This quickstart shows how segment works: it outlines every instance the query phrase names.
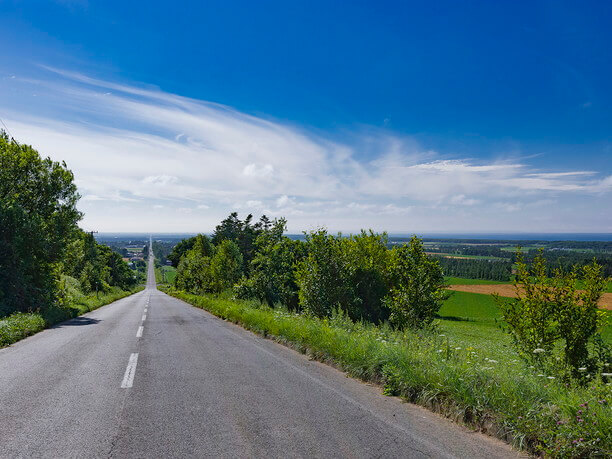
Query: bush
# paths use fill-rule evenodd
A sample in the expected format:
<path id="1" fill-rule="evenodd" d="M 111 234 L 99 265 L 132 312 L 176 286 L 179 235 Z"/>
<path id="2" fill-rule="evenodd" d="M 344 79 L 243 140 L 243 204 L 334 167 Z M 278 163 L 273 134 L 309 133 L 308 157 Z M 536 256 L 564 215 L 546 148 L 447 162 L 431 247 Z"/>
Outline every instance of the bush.
<path id="1" fill-rule="evenodd" d="M 496 298 L 519 354 L 525 359 L 539 366 L 558 373 L 562 373 L 556 358 L 556 350 L 561 349 L 564 364 L 572 377 L 581 377 L 595 370 L 601 371 L 606 362 L 598 361 L 589 355 L 589 346 L 602 324 L 603 314 L 598 309 L 598 302 L 606 282 L 601 274 L 601 267 L 595 263 L 580 268 L 575 266 L 568 274 L 557 268 L 553 277 L 548 277 L 547 263 L 541 252 L 534 260 L 533 266 L 527 266 L 520 251 L 517 255 L 517 272 L 515 285 L 518 298 L 514 300 L 503 300 Z M 577 282 L 580 277 L 584 290 L 577 290 Z"/>
<path id="2" fill-rule="evenodd" d="M 215 253 L 210 262 L 211 282 L 210 290 L 214 292 L 221 292 L 234 286 L 240 279 L 242 275 L 242 268 L 243 260 L 242 255 L 238 246 L 235 242 L 225 239 L 216 248 Z"/>
<path id="3" fill-rule="evenodd" d="M 340 241 L 344 268 L 347 272 L 348 289 L 351 296 L 348 307 L 347 313 L 352 320 L 364 320 L 376 323 L 381 323 L 388 319 L 390 312 L 385 300 L 389 292 L 391 281 L 389 266 L 391 261 L 391 252 L 387 249 L 388 239 L 386 233 L 376 234 L 370 230 Z"/>
<path id="4" fill-rule="evenodd" d="M 297 282 L 299 289 L 299 305 L 306 312 L 317 317 L 329 317 L 336 307 L 348 311 L 350 302 L 350 291 L 348 273 L 343 264 L 342 249 L 340 240 L 341 236 L 336 237 L 327 234 L 326 230 L 320 229 L 307 235 L 306 242 L 308 253 L 307 257 L 298 264 L 296 275 Z"/>
<path id="5" fill-rule="evenodd" d="M 194 293 L 202 293 L 212 291 L 211 285 L 212 283 L 211 258 L 214 253 L 214 247 L 207 236 L 201 234 L 193 238 L 193 243 L 191 249 L 187 250 L 180 260 L 175 279 L 175 286 L 179 289 Z"/>
<path id="6" fill-rule="evenodd" d="M 413 236 L 408 245 L 397 247 L 391 252 L 391 275 L 393 279 L 393 286 L 386 302 L 391 312 L 391 322 L 399 328 L 411 327 L 416 328 L 428 327 L 432 322 L 448 294 L 443 290 L 444 284 L 444 278 L 437 260 L 428 257 L 419 238 Z"/>

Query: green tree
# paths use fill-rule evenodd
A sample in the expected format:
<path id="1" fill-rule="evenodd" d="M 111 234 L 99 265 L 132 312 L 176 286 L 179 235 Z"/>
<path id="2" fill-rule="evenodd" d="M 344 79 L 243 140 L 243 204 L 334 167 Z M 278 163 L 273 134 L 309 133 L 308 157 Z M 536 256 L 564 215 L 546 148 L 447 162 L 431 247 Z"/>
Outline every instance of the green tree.
<path id="1" fill-rule="evenodd" d="M 244 272 L 248 275 L 250 267 L 256 251 L 255 242 L 258 236 L 263 232 L 268 231 L 271 227 L 272 223 L 264 214 L 257 223 L 252 224 L 253 214 L 248 214 L 244 221 L 239 220 L 237 212 L 233 212 L 216 227 L 212 237 L 213 244 L 217 246 L 224 240 L 229 240 L 235 242 L 238 246 L 242 255 Z"/>
<path id="2" fill-rule="evenodd" d="M 256 251 L 253 259 L 250 264 L 249 277 L 242 280 L 236 287 L 237 297 L 246 298 L 255 298 L 271 306 L 282 304 L 293 310 L 298 308 L 298 291 L 295 274 L 295 266 L 305 255 L 305 247 L 301 241 L 295 241 L 283 236 L 286 226 L 286 220 L 282 218 L 271 222 L 266 222 L 255 242 Z"/>
<path id="3" fill-rule="evenodd" d="M 243 257 L 237 244 L 230 240 L 223 240 L 216 248 L 210 263 L 212 291 L 217 292 L 221 292 L 232 287 L 239 281 L 242 276 Z"/>
<path id="4" fill-rule="evenodd" d="M 77 233 L 77 223 L 83 215 L 75 208 L 79 198 L 72 174 L 63 163 L 54 162 L 50 158 L 42 159 L 35 149 L 9 139 L 5 132 L 0 132 L 0 273 L 0 314 L 21 310 L 31 310 L 46 306 L 54 302 L 57 294 L 57 265 L 63 258 L 67 246 Z"/>
<path id="5" fill-rule="evenodd" d="M 177 268 L 181 259 L 193 246 L 197 237 L 192 237 L 185 239 L 181 240 L 177 245 L 175 245 L 170 253 L 167 257 L 171 262 L 173 267 Z"/>
<path id="6" fill-rule="evenodd" d="M 351 292 L 351 300 L 348 306 L 348 314 L 354 320 L 364 320 L 377 323 L 389 319 L 389 310 L 384 301 L 389 292 L 390 284 L 390 279 L 388 267 L 390 260 L 390 252 L 387 248 L 388 238 L 386 233 L 377 234 L 372 231 L 363 231 L 359 234 L 341 241 L 343 263 Z"/>
<path id="7" fill-rule="evenodd" d="M 298 264 L 296 273 L 297 283 L 299 287 L 299 304 L 304 311 L 319 317 L 330 316 L 334 309 L 347 310 L 350 289 L 348 276 L 343 264 L 340 240 L 341 236 L 336 237 L 329 235 L 324 228 L 310 233 L 306 237 L 307 257 Z"/>
<path id="8" fill-rule="evenodd" d="M 414 235 L 408 244 L 394 248 L 391 252 L 390 272 L 393 286 L 385 302 L 391 311 L 390 321 L 399 328 L 409 327 L 416 328 L 423 328 L 431 325 L 447 294 L 443 289 L 444 285 L 444 278 L 438 262 L 426 254 L 421 240 Z"/>
<path id="9" fill-rule="evenodd" d="M 217 225 L 213 234 L 212 241 L 213 245 L 218 245 L 224 240 L 237 241 L 242 230 L 243 223 L 238 217 L 238 212 L 232 212 L 229 216 L 222 221 L 219 225 Z"/>

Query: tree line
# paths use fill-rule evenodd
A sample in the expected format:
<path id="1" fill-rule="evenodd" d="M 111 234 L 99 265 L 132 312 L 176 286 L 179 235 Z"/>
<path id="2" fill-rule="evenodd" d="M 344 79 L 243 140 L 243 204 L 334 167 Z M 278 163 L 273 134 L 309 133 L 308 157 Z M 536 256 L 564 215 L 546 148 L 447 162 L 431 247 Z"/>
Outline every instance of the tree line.
<path id="1" fill-rule="evenodd" d="M 505 281 L 509 281 L 512 274 L 512 262 L 500 260 L 478 259 L 468 259 L 441 257 L 434 255 L 439 262 L 444 274 L 448 276 L 479 279 Z"/>
<path id="2" fill-rule="evenodd" d="M 21 144 L 10 138 L 4 131 L 0 131 L 0 317 L 16 311 L 32 311 L 60 304 L 65 300 L 67 291 L 75 288 L 84 293 L 104 291 L 114 286 L 124 289 L 131 287 L 136 281 L 131 271 L 119 255 L 107 247 L 96 243 L 92 235 L 79 230 L 78 223 L 84 215 L 75 208 L 79 197 L 72 172 L 62 163 L 43 157 L 30 146 Z"/>
<path id="3" fill-rule="evenodd" d="M 424 327 L 431 323 L 446 296 L 442 271 L 439 262 L 426 254 L 420 239 L 413 237 L 407 244 L 389 249 L 387 235 L 363 231 L 359 234 L 348 237 L 333 235 L 322 229 L 308 233 L 304 241 L 290 239 L 285 234 L 287 221 L 283 218 L 271 220 L 264 216 L 254 224 L 252 214 L 243 221 L 239 219 L 237 213 L 232 213 L 216 227 L 212 237 L 201 234 L 178 243 L 168 257 L 177 268 L 175 288 L 197 294 L 210 292 L 217 293 L 231 289 L 238 298 L 256 300 L 272 306 L 283 305 L 292 310 L 300 311 L 320 317 L 328 317 L 338 310 L 355 320 L 364 320 L 376 323 L 388 321 L 399 327 Z"/>
<path id="4" fill-rule="evenodd" d="M 546 260 L 547 274 L 551 277 L 556 269 L 560 269 L 565 272 L 569 272 L 575 267 L 584 267 L 594 262 L 602 267 L 602 275 L 607 278 L 612 277 L 612 254 L 608 253 L 588 253 L 569 250 L 548 250 L 530 249 L 525 256 L 525 261 L 532 264 L 539 255 Z"/>

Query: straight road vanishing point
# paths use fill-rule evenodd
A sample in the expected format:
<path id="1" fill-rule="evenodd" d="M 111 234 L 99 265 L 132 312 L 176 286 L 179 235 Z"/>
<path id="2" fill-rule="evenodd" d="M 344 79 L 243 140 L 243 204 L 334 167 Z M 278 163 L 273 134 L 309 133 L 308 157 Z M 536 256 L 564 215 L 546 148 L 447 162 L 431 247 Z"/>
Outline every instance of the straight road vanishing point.
<path id="1" fill-rule="evenodd" d="M 343 373 L 219 319 L 157 290 L 150 262 L 146 290 L 86 314 L 87 321 L 68 321 L 0 350 L 0 457 L 432 457 L 485 458 L 517 456 L 509 446 L 484 435 L 469 431 L 423 409 L 382 395 L 380 389 L 346 377 Z"/>

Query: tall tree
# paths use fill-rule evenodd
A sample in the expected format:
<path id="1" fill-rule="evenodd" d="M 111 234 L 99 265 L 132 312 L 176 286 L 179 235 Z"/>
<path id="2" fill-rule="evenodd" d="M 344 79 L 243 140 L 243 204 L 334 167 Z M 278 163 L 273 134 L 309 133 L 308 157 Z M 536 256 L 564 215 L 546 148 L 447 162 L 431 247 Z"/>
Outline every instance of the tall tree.
<path id="1" fill-rule="evenodd" d="M 6 132 L 0 132 L 0 273 L 0 312 L 6 313 L 17 310 L 31 310 L 54 302 L 56 293 L 55 265 L 60 262 L 69 243 L 75 236 L 78 229 L 77 223 L 83 215 L 75 208 L 79 197 L 72 172 L 67 169 L 66 164 L 53 161 L 49 158 L 42 159 L 38 152 L 30 146 L 20 144 L 8 138 Z"/>

